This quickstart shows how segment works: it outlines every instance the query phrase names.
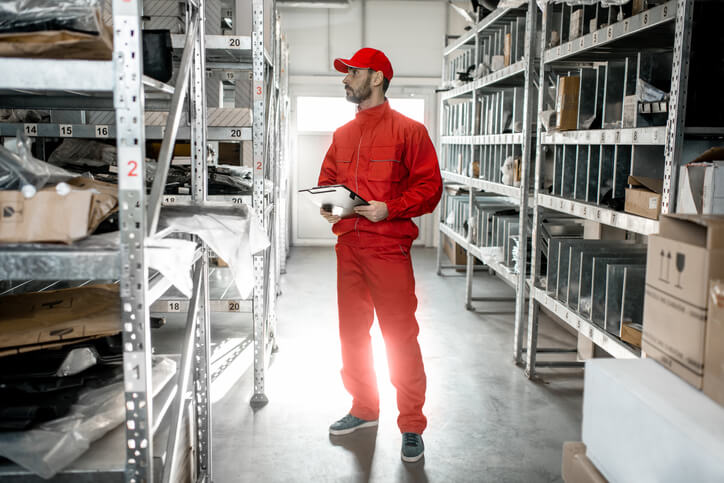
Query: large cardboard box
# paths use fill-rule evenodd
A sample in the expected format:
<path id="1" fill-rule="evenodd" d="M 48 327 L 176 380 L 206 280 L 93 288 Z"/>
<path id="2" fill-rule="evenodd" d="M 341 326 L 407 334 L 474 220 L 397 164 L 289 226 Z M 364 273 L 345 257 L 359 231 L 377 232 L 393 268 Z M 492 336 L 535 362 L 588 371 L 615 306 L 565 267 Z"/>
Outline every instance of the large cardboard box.
<path id="1" fill-rule="evenodd" d="M 724 407 L 724 280 L 713 280 L 711 284 L 708 312 L 706 335 L 704 369 L 703 392 Z"/>
<path id="2" fill-rule="evenodd" d="M 0 34 L 0 57 L 18 57 L 97 60 L 111 60 L 113 52 L 113 32 L 111 27 L 103 24 L 98 10 L 97 19 L 98 33 L 86 33 L 67 30 L 27 32 L 13 32 Z"/>
<path id="3" fill-rule="evenodd" d="M 32 351 L 85 340 L 89 338 L 106 336 L 115 334 L 121 331 L 119 289 L 117 285 L 94 285 L 84 287 L 0 297 L 0 356 Z"/>
<path id="4" fill-rule="evenodd" d="M 626 212 L 653 219 L 658 219 L 660 214 L 661 206 L 661 194 L 663 190 L 663 180 L 638 176 L 629 176 L 628 182 L 632 187 L 625 190 L 625 205 L 624 209 Z"/>
<path id="5" fill-rule="evenodd" d="M 565 483 L 607 483 L 607 481 L 586 455 L 586 447 L 584 443 L 580 442 L 565 442 L 563 446 L 562 471 L 562 477 Z"/>
<path id="6" fill-rule="evenodd" d="M 20 191 L 0 191 L 0 242 L 57 242 L 68 243 L 86 237 L 96 229 L 100 223 L 118 209 L 117 187 L 111 184 L 80 177 L 67 181 L 72 189 L 70 193 L 62 195 L 52 186 L 39 190 L 32 198 L 26 199 Z"/>
<path id="7" fill-rule="evenodd" d="M 693 214 L 724 214 L 724 148 L 712 148 L 707 151 L 688 164 L 680 168 L 680 174 L 678 183 L 677 204 L 676 213 Z"/>
<path id="8" fill-rule="evenodd" d="M 577 130 L 579 92 L 580 86 L 580 76 L 561 76 L 558 82 L 558 91 L 556 103 L 556 128 L 559 130 Z"/>
<path id="9" fill-rule="evenodd" d="M 706 331 L 709 282 L 712 278 L 724 278 L 724 216 L 678 215 L 665 215 L 660 219 L 658 235 L 649 235 L 642 347 L 645 352 L 697 388 L 701 389 L 704 365 L 704 347 Z"/>

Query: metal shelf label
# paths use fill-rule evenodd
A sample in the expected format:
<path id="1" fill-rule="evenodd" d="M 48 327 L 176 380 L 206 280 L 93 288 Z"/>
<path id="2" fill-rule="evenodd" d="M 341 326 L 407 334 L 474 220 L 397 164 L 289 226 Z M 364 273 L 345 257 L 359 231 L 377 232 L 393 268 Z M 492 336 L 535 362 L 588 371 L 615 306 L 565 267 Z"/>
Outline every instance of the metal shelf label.
<path id="1" fill-rule="evenodd" d="M 146 371 L 142 369 L 146 366 L 145 359 L 145 355 L 143 351 L 124 352 L 124 378 L 125 392 L 136 393 L 144 393 L 146 390 Z"/>
<path id="2" fill-rule="evenodd" d="M 95 137 L 98 138 L 108 138 L 110 130 L 108 125 L 96 125 L 95 128 Z"/>
<path id="3" fill-rule="evenodd" d="M 25 135 L 29 136 L 33 136 L 33 137 L 38 135 L 38 125 L 34 123 L 30 123 L 30 124 L 26 123 L 25 125 L 24 123 L 24 131 Z"/>
<path id="4" fill-rule="evenodd" d="M 73 126 L 70 124 L 60 124 L 59 127 L 59 131 L 60 137 L 73 137 Z"/>

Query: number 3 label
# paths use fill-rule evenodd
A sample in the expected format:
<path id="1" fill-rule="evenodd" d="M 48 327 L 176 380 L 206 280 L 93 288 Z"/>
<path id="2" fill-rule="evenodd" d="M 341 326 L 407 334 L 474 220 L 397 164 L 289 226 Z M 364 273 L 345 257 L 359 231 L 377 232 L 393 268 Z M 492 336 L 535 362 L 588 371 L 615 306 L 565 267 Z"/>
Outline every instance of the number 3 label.
<path id="1" fill-rule="evenodd" d="M 262 87 L 261 86 L 257 86 L 256 89 L 256 94 L 258 95 L 262 95 L 263 93 Z"/>

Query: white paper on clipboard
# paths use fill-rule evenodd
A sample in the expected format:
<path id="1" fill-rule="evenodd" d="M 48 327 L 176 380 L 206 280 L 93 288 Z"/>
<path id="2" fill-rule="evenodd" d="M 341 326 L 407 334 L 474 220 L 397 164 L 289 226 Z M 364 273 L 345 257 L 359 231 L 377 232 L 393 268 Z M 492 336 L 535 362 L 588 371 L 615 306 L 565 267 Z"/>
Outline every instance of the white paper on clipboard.
<path id="1" fill-rule="evenodd" d="M 349 217 L 354 215 L 354 208 L 358 206 L 370 204 L 357 194 L 344 185 L 330 185 L 328 186 L 320 186 L 303 190 L 299 190 L 299 192 L 305 194 L 308 199 L 317 206 L 321 207 L 335 215 L 344 218 Z"/>

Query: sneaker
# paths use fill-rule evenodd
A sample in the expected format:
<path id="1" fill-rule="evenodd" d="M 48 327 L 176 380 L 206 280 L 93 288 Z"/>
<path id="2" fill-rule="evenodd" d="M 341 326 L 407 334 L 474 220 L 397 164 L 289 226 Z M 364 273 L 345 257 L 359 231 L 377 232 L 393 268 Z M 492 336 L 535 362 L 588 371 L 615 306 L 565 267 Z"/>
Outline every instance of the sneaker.
<path id="1" fill-rule="evenodd" d="M 402 434 L 402 444 L 401 455 L 402 461 L 410 463 L 419 461 L 424 455 L 424 444 L 420 434 L 407 432 Z"/>
<path id="2" fill-rule="evenodd" d="M 331 435 L 345 435 L 366 427 L 374 427 L 378 425 L 378 421 L 376 420 L 369 421 L 358 418 L 350 414 L 348 414 L 330 426 L 329 431 Z"/>

